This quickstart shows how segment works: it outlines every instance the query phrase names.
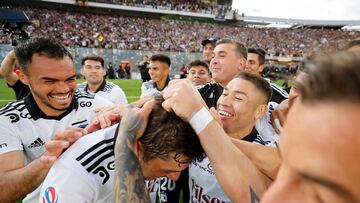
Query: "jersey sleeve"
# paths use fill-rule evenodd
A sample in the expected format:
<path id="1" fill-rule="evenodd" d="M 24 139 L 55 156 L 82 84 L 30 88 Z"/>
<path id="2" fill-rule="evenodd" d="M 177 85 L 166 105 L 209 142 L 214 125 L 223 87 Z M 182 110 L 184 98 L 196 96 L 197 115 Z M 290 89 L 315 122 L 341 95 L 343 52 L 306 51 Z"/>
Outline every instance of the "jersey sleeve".
<path id="1" fill-rule="evenodd" d="M 6 120 L 2 118 L 0 118 L 0 155 L 9 152 L 19 150 L 23 150 L 23 148 L 20 136 L 19 135 L 18 129 L 17 127 L 12 125 L 11 123 Z"/>
<path id="2" fill-rule="evenodd" d="M 41 187 L 40 194 L 39 203 L 50 203 L 55 202 L 59 203 L 80 202 L 85 203 L 89 202 L 93 202 L 96 195 L 96 188 L 94 187 L 95 183 L 90 176 L 88 176 L 85 170 L 80 166 L 78 162 L 71 160 L 57 160 L 50 170 Z"/>
<path id="3" fill-rule="evenodd" d="M 128 102 L 125 94 L 123 90 L 119 87 L 115 89 L 117 98 L 116 97 L 116 102 L 113 103 L 117 104 L 127 104 Z"/>

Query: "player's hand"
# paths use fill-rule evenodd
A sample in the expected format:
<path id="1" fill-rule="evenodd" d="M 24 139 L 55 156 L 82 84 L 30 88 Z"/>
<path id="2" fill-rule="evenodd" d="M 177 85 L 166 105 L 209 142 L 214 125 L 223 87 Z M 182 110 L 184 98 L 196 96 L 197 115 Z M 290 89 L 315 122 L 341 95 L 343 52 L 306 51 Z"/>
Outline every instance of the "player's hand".
<path id="1" fill-rule="evenodd" d="M 127 104 L 116 104 L 118 105 L 113 105 L 97 109 L 94 111 L 96 114 L 94 118 L 90 123 L 85 129 L 90 133 L 96 131 L 100 129 L 106 128 L 118 123 L 126 112 L 126 110 L 129 105 Z M 141 108 L 145 103 L 151 99 L 151 97 L 144 97 L 137 101 L 132 103 L 133 106 Z"/>
<path id="2" fill-rule="evenodd" d="M 154 105 L 154 101 L 155 100 L 151 99 L 139 107 L 133 104 L 130 105 L 127 109 L 127 111 L 120 125 L 118 138 L 121 140 L 126 140 L 127 144 L 129 144 L 133 151 L 137 154 L 136 146 L 136 141 L 142 136 L 145 131 L 147 125 L 148 119 Z"/>
<path id="3" fill-rule="evenodd" d="M 87 133 L 85 129 L 71 127 L 64 130 L 56 133 L 53 139 L 45 143 L 45 152 L 40 159 L 41 162 L 52 165 L 52 164 L 62 153 L 67 148 L 81 137 Z"/>
<path id="4" fill-rule="evenodd" d="M 173 111 L 180 117 L 185 121 L 189 121 L 196 112 L 198 112 L 204 105 L 206 108 L 206 105 L 198 91 L 190 81 L 186 79 L 182 79 L 180 80 L 174 80 L 170 81 L 168 87 L 163 96 L 165 100 L 162 104 L 163 108 L 169 111 Z"/>
<path id="5" fill-rule="evenodd" d="M 289 104 L 289 100 L 287 99 L 283 101 L 276 107 L 276 109 L 272 111 L 271 115 L 271 119 L 272 125 L 277 134 L 280 134 L 283 129 L 283 128 L 286 118 L 288 112 L 290 107 Z"/>

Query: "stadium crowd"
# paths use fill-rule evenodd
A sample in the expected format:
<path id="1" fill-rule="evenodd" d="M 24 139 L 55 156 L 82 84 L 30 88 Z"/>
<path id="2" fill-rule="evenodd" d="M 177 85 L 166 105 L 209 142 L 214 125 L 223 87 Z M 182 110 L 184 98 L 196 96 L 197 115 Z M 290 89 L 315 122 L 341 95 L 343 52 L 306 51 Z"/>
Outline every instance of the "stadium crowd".
<path id="1" fill-rule="evenodd" d="M 53 36 L 63 41 L 66 46 L 73 47 L 78 47 L 115 48 L 129 50 L 177 51 L 182 52 L 200 52 L 202 48 L 201 42 L 204 38 L 211 37 L 229 37 L 242 42 L 250 47 L 261 47 L 265 49 L 269 55 L 280 56 L 301 56 L 306 53 L 312 53 L 321 50 L 335 50 L 340 48 L 345 45 L 348 40 L 360 37 L 360 32 L 322 29 L 288 29 L 266 28 L 252 28 L 248 27 L 232 26 L 168 20 L 158 20 L 154 19 L 104 15 L 98 14 L 60 11 L 34 8 L 18 8 L 24 10 L 26 14 L 33 23 L 27 30 L 31 36 L 41 36 L 48 35 Z M 9 37 L 0 32 L 0 44 L 7 44 L 11 42 Z"/>
<path id="2" fill-rule="evenodd" d="M 95 2 L 108 3 L 112 4 L 116 4 L 128 6 L 143 7 L 147 7 L 157 9 L 161 9 L 181 11 L 189 12 L 206 13 L 214 14 L 219 10 L 223 10 L 227 12 L 231 12 L 231 6 L 221 5 L 213 5 L 209 3 L 205 3 L 200 1 L 180 0 L 165 1 L 147 0 L 91 0 L 89 1 Z"/>

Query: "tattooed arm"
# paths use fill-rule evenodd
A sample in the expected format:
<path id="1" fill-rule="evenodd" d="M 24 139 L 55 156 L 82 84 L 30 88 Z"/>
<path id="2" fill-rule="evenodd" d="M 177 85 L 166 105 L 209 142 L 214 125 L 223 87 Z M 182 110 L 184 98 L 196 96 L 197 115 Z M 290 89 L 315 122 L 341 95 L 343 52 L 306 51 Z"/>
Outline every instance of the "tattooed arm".
<path id="1" fill-rule="evenodd" d="M 153 102 L 147 102 L 141 109 L 135 108 L 128 108 L 127 112 L 122 120 L 115 145 L 115 182 L 113 202 L 119 203 L 128 202 L 135 202 L 137 203 L 150 202 L 150 200 L 145 183 L 145 180 L 141 170 L 140 163 L 138 157 L 136 143 L 138 139 L 143 133 L 145 129 L 148 115 L 150 114 Z"/>

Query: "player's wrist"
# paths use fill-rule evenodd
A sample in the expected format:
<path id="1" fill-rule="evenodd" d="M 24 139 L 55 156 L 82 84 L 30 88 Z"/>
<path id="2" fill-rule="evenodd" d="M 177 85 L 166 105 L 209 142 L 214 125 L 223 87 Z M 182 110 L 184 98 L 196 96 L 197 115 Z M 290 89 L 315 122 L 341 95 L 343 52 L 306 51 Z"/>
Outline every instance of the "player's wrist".
<path id="1" fill-rule="evenodd" d="M 189 123 L 197 134 L 198 134 L 206 128 L 210 122 L 214 119 L 213 117 L 206 107 L 202 107 L 202 108 L 192 115 L 190 121 L 189 119 Z"/>

